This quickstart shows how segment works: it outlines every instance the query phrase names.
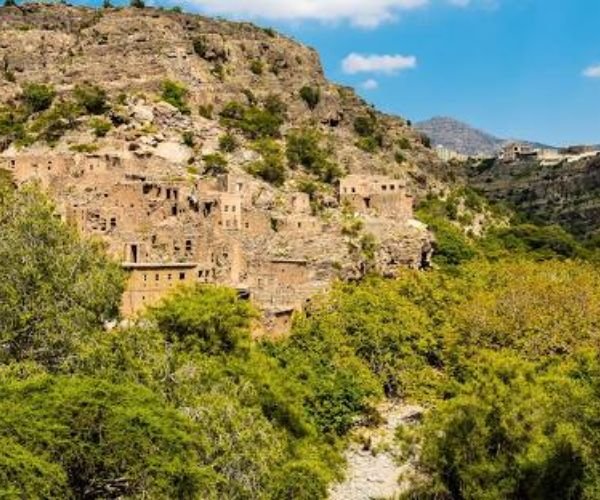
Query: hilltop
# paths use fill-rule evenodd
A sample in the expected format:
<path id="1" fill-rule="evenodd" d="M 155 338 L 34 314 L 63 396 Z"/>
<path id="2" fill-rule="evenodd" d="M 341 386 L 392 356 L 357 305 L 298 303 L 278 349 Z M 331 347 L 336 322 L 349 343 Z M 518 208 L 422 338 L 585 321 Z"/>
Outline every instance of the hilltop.
<path id="1" fill-rule="evenodd" d="M 432 140 L 432 144 L 436 146 L 442 146 L 462 154 L 469 155 L 493 155 L 500 151 L 504 141 L 490 134 L 472 127 L 467 124 L 449 117 L 435 117 L 429 120 L 417 123 L 415 127 L 424 133 Z"/>
<path id="2" fill-rule="evenodd" d="M 86 234 L 103 239 L 112 255 L 131 273 L 123 310 L 128 315 L 159 299 L 177 282 L 210 282 L 235 287 L 267 311 L 271 328 L 285 327 L 293 310 L 337 278 L 355 279 L 372 270 L 393 276 L 401 266 L 419 267 L 428 263 L 432 238 L 425 226 L 412 218 L 412 206 L 427 194 L 446 189 L 445 170 L 421 134 L 404 119 L 376 112 L 351 90 L 326 80 L 317 52 L 269 29 L 170 11 L 145 8 L 96 9 L 63 5 L 30 4 L 2 9 L 0 21 L 0 107 L 0 141 L 4 168 L 20 183 L 36 178 L 52 193 L 62 217 Z"/>
<path id="3" fill-rule="evenodd" d="M 429 120 L 417 123 L 414 128 L 422 132 L 430 138 L 434 146 L 441 146 L 464 155 L 473 156 L 481 155 L 484 156 L 493 156 L 500 152 L 502 148 L 506 143 L 516 141 L 538 148 L 549 148 L 550 146 L 525 140 L 509 139 L 502 139 L 482 130 L 475 128 L 468 124 L 449 117 L 434 117 Z"/>

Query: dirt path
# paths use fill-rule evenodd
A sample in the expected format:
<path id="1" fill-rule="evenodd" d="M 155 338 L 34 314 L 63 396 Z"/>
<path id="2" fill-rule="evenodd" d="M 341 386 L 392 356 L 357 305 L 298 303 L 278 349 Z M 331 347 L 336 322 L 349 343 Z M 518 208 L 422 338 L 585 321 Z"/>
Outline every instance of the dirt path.
<path id="1" fill-rule="evenodd" d="M 369 449 L 365 449 L 364 445 L 357 443 L 352 443 L 346 453 L 346 457 L 348 464 L 346 479 L 342 482 L 333 486 L 330 490 L 330 500 L 359 500 L 388 499 L 397 497 L 408 489 L 408 484 L 398 482 L 400 475 L 409 471 L 412 467 L 411 463 L 398 464 L 397 457 L 397 447 L 394 442 L 395 431 L 398 426 L 407 424 L 422 412 L 422 408 L 397 404 L 389 404 L 379 410 L 387 422 L 375 430 L 358 430 L 357 433 L 366 436 L 370 441 Z"/>

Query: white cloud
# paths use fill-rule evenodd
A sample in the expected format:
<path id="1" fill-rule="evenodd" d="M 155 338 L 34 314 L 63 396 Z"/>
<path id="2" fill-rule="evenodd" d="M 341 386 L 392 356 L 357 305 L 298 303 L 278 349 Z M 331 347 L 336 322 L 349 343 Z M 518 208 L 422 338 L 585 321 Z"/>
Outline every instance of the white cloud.
<path id="1" fill-rule="evenodd" d="M 415 56 L 394 55 L 363 55 L 355 53 L 350 53 L 342 62 L 343 71 L 348 74 L 367 73 L 375 73 L 394 74 L 400 71 L 415 68 L 417 64 L 417 60 Z"/>
<path id="2" fill-rule="evenodd" d="M 383 23 L 395 20 L 401 12 L 416 9 L 430 4 L 433 0 L 293 0 L 289 1 L 279 0 L 186 0 L 188 4 L 199 8 L 208 14 L 219 15 L 228 15 L 237 18 L 258 18 L 285 21 L 314 21 L 329 22 L 346 21 L 359 27 L 372 28 L 376 27 Z M 444 0 L 454 4 L 465 4 L 465 0 Z"/>
<path id="3" fill-rule="evenodd" d="M 373 79 L 368 79 L 361 84 L 361 87 L 365 90 L 371 91 L 372 90 L 376 90 L 379 86 L 379 84 L 377 80 Z"/>
<path id="4" fill-rule="evenodd" d="M 592 65 L 594 66 L 590 66 L 583 71 L 583 76 L 590 78 L 600 78 L 600 65 Z"/>

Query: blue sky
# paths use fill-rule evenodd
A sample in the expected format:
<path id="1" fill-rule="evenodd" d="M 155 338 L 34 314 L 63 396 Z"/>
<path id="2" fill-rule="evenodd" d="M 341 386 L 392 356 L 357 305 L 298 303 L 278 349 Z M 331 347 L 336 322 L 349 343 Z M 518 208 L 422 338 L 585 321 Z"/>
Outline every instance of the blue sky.
<path id="1" fill-rule="evenodd" d="M 558 145 L 578 143 L 600 143 L 600 3 L 596 0 L 189 0 L 181 5 L 190 11 L 248 19 L 265 26 L 271 26 L 315 48 L 320 52 L 328 77 L 338 82 L 356 87 L 361 95 L 381 109 L 418 121 L 437 115 L 452 116 L 503 137 L 525 138 Z M 343 62 L 351 53 L 356 55 L 344 71 Z"/>

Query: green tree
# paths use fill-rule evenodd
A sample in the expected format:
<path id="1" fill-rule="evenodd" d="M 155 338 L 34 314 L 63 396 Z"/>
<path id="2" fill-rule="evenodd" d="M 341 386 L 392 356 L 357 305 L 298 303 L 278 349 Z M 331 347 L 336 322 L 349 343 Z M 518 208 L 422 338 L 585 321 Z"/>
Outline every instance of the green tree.
<path id="1" fill-rule="evenodd" d="M 287 175 L 284 163 L 283 153 L 280 146 L 276 142 L 271 139 L 262 139 L 254 143 L 252 147 L 256 151 L 261 154 L 262 159 L 251 164 L 247 169 L 251 174 L 261 178 L 267 182 L 279 186 L 285 182 Z"/>
<path id="2" fill-rule="evenodd" d="M 590 460 L 594 460 L 598 442 L 589 441 L 586 431 L 585 416 L 597 410 L 597 405 L 589 405 L 593 392 L 591 388 L 559 372 L 540 374 L 534 365 L 523 361 L 513 355 L 490 353 L 477 360 L 467 382 L 458 388 L 456 397 L 442 403 L 426 419 L 423 435 L 427 436 L 422 453 L 423 469 L 433 480 L 413 493 L 414 498 L 498 498 L 547 499 L 594 498 L 583 493 L 587 488 L 598 492 L 598 473 Z"/>
<path id="3" fill-rule="evenodd" d="M 40 480 L 33 473 L 38 472 L 56 474 L 36 495 L 51 489 L 65 494 L 63 478 L 67 478 L 69 493 L 65 497 L 105 497 L 117 495 L 180 498 L 197 498 L 201 493 L 210 499 L 216 475 L 199 464 L 202 459 L 203 448 L 194 441 L 196 430 L 193 424 L 144 387 L 126 384 L 116 385 L 97 379 L 77 377 L 57 377 L 41 376 L 22 381 L 5 381 L 0 384 L 0 440 L 11 439 L 15 444 L 0 452 L 1 460 L 20 460 L 25 467 L 20 474 L 29 474 L 33 482 L 22 486 L 11 479 L 8 484 L 22 496 Z"/>
<path id="4" fill-rule="evenodd" d="M 25 85 L 21 98 L 30 113 L 38 113 L 47 110 L 52 104 L 56 95 L 56 93 L 53 87 L 48 85 L 30 83 Z"/>
<path id="5" fill-rule="evenodd" d="M 330 151 L 321 147 L 320 143 L 322 139 L 320 133 L 316 130 L 312 129 L 292 130 L 287 137 L 287 143 L 286 154 L 289 164 L 292 168 L 301 165 L 309 172 L 319 177 L 322 181 L 331 183 L 341 176 L 341 172 L 339 168 L 330 158 Z"/>
<path id="6" fill-rule="evenodd" d="M 26 187 L 16 192 L 5 189 L 0 194 L 0 289 L 0 342 L 3 346 L 0 356 L 4 361 L 32 359 L 52 367 L 59 365 L 74 349 L 75 345 L 96 329 L 101 328 L 103 321 L 116 318 L 123 286 L 120 268 L 108 260 L 99 244 L 82 240 L 56 217 L 55 208 L 35 187 Z"/>
<path id="7" fill-rule="evenodd" d="M 211 175 L 218 175 L 223 174 L 228 172 L 228 164 L 226 159 L 222 155 L 218 153 L 203 156 L 203 161 L 205 166 L 204 173 Z"/>
<path id="8" fill-rule="evenodd" d="M 108 108 L 106 91 L 98 86 L 87 83 L 84 83 L 76 86 L 74 90 L 74 97 L 79 106 L 85 110 L 88 114 L 97 115 L 103 114 Z"/>
<path id="9" fill-rule="evenodd" d="M 198 286 L 180 290 L 164 300 L 162 304 L 152 310 L 152 316 L 156 321 L 160 330 L 172 341 L 178 341 L 188 348 L 210 354 L 218 354 L 248 349 L 250 337 L 249 333 L 250 323 L 255 314 L 248 302 L 238 299 L 235 291 L 225 288 Z"/>
<path id="10" fill-rule="evenodd" d="M 74 129 L 77 125 L 77 119 L 82 115 L 82 109 L 77 103 L 70 100 L 62 100 L 57 102 L 49 109 L 39 115 L 28 127 L 27 132 L 34 135 L 23 138 L 27 142 L 33 142 L 35 139 L 44 141 L 52 145 L 56 144 L 64 135 L 68 131 Z"/>

